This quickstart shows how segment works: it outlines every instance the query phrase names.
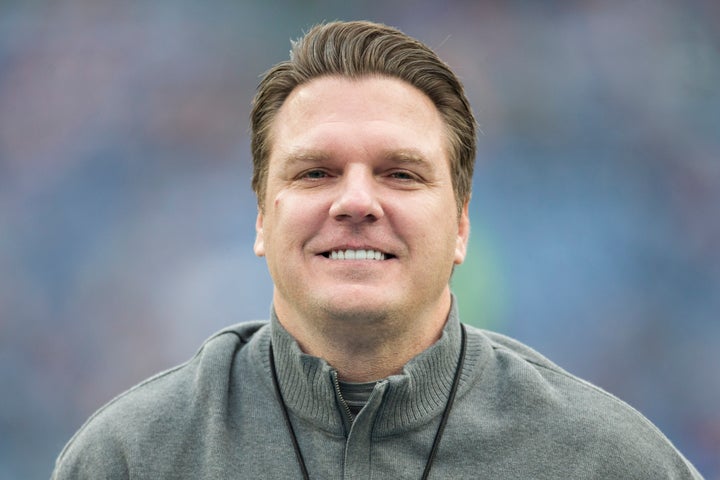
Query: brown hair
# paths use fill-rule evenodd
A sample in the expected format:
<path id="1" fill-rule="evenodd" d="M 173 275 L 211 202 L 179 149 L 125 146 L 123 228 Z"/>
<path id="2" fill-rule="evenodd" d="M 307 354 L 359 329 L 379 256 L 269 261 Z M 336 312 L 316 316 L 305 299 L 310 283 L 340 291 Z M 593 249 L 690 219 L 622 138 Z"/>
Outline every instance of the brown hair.
<path id="1" fill-rule="evenodd" d="M 259 84 L 253 103 L 251 115 L 253 170 L 252 187 L 258 199 L 259 207 L 263 209 L 271 145 L 270 131 L 274 118 L 286 99 L 294 88 L 315 78 L 334 75 L 355 78 L 370 75 L 383 75 L 401 79 L 422 91 L 432 100 L 447 125 L 450 149 L 449 156 L 454 191 L 459 213 L 470 195 L 476 148 L 476 123 L 460 82 L 447 65 L 426 45 L 394 28 L 365 21 L 335 22 L 315 26 L 300 39 L 293 42 L 289 60 L 279 63 L 269 70 Z"/>

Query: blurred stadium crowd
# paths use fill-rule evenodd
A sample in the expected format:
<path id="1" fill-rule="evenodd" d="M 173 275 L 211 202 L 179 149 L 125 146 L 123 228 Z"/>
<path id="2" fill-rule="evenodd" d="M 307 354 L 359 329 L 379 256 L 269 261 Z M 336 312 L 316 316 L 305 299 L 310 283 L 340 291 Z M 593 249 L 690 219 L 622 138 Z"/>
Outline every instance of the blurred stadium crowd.
<path id="1" fill-rule="evenodd" d="M 367 18 L 397 26 L 432 46 L 462 77 L 482 128 L 471 212 L 473 228 L 469 258 L 453 278 L 464 321 L 518 337 L 569 370 L 623 398 L 655 422 L 708 479 L 720 479 L 720 56 L 720 3 L 710 1 L 639 0 L 623 2 L 431 1 L 190 1 L 116 2 L 89 0 L 31 1 L 0 3 L 0 480 L 47 477 L 63 444 L 94 410 L 141 379 L 189 358 L 205 337 L 226 324 L 267 317 L 272 287 L 263 262 L 252 254 L 256 203 L 249 186 L 250 166 L 247 116 L 259 74 L 288 55 L 289 41 L 320 20 Z"/>

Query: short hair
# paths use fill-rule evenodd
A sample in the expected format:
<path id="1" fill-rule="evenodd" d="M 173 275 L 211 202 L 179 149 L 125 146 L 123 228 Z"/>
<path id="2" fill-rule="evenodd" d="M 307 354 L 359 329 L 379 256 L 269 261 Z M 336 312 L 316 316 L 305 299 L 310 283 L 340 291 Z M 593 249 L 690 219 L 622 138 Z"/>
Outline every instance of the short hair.
<path id="1" fill-rule="evenodd" d="M 293 42 L 289 59 L 274 66 L 262 78 L 253 101 L 251 116 L 251 146 L 253 161 L 252 187 L 257 197 L 260 210 L 264 209 L 269 160 L 272 145 L 271 130 L 274 119 L 287 98 L 295 88 L 316 78 L 328 76 L 340 76 L 355 79 L 367 76 L 388 76 L 403 80 L 421 91 L 431 99 L 441 115 L 447 128 L 450 165 L 453 187 L 459 215 L 464 204 L 470 197 L 475 158 L 477 125 L 460 81 L 447 65 L 426 45 L 395 28 L 366 21 L 324 23 L 314 26 L 302 38 Z"/>

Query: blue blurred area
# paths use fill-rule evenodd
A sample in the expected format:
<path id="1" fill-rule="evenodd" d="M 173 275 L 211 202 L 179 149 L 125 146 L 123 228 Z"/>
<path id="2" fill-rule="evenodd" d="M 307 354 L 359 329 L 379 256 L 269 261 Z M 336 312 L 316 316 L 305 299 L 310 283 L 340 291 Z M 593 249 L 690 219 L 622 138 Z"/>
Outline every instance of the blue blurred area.
<path id="1" fill-rule="evenodd" d="M 571 371 L 623 398 L 655 422 L 709 479 L 720 479 L 720 54 L 720 4 L 712 1 L 554 2 L 507 1 L 389 2 L 281 2 L 191 1 L 115 2 L 77 0 L 0 3 L 0 479 L 46 478 L 61 447 L 92 412 L 115 395 L 153 373 L 189 358 L 205 337 L 226 324 L 268 316 L 272 286 L 263 261 L 252 254 L 256 202 L 249 187 L 250 165 L 247 116 L 259 74 L 287 56 L 289 41 L 320 20 L 365 18 L 394 25 L 432 45 L 463 79 L 482 128 L 472 206 L 473 230 L 469 258 L 452 279 L 465 321 L 516 336 Z"/>

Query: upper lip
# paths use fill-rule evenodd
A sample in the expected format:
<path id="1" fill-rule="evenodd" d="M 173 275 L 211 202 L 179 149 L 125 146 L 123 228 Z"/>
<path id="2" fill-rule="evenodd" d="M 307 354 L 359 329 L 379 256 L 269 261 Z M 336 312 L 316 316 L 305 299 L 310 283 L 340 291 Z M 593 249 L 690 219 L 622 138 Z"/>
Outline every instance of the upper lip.
<path id="1" fill-rule="evenodd" d="M 336 247 L 332 247 L 323 251 L 329 251 L 352 250 L 370 250 L 379 251 L 383 253 L 387 253 L 387 252 L 380 248 L 372 246 L 340 246 Z"/>

